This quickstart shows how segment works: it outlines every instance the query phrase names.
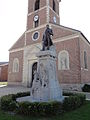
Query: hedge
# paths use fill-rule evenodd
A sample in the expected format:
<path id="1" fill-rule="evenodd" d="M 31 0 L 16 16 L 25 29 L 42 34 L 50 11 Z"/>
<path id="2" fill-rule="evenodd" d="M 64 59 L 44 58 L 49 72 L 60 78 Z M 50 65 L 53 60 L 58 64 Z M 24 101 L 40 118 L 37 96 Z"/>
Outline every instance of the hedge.
<path id="1" fill-rule="evenodd" d="M 9 111 L 16 111 L 14 110 L 18 107 L 18 103 L 16 102 L 16 98 L 20 97 L 29 96 L 30 94 L 30 92 L 24 92 L 22 93 L 23 92 L 15 94 L 6 95 L 2 97 L 1 98 L 1 104 L 0 102 L 1 106 L 0 104 L 2 110 Z"/>
<path id="2" fill-rule="evenodd" d="M 55 115 L 60 114 L 67 111 L 73 110 L 79 107 L 84 104 L 86 98 L 85 95 L 81 94 L 75 94 L 71 95 L 70 93 L 70 96 L 65 98 L 63 102 L 62 103 L 57 101 L 41 102 L 20 102 L 20 103 L 16 101 L 16 98 L 20 96 L 20 97 L 22 96 L 23 98 L 24 94 L 25 96 L 30 94 L 29 93 L 19 93 L 15 95 L 14 94 L 10 95 L 3 96 L 1 99 L 1 109 L 5 111 L 13 111 L 17 113 L 17 114 L 26 115 L 35 116 L 33 115 L 39 116 L 37 115 L 42 116 L 47 116 L 47 114 L 50 115 Z"/>
<path id="3" fill-rule="evenodd" d="M 29 102 L 23 102 L 19 103 L 19 107 L 17 111 L 18 114 L 27 115 L 35 116 L 33 115 L 38 116 L 39 115 L 40 116 L 55 115 L 62 113 L 62 103 L 55 101 L 51 101 L 53 102 L 40 102 L 42 103 L 38 102 L 31 103 Z"/>
<path id="4" fill-rule="evenodd" d="M 63 104 L 63 110 L 66 111 L 70 111 L 75 109 L 79 107 L 84 104 L 86 98 L 85 95 L 81 94 L 75 94 L 74 96 L 70 96 L 70 97 L 64 99 Z"/>

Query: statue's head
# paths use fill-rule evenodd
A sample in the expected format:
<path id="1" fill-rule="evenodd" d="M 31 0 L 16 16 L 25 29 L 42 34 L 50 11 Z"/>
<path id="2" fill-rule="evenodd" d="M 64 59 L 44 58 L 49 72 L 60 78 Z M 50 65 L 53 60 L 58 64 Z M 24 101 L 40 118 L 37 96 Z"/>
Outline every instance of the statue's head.
<path id="1" fill-rule="evenodd" d="M 49 28 L 49 25 L 47 23 L 46 28 Z"/>

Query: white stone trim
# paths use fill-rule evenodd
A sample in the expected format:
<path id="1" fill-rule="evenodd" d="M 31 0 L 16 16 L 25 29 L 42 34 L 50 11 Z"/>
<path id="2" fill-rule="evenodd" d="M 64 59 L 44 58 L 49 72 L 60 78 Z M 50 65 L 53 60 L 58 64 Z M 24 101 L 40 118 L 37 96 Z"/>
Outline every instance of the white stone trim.
<path id="1" fill-rule="evenodd" d="M 22 51 L 24 50 L 24 46 L 23 48 L 14 49 L 9 51 L 9 53 L 17 52 Z"/>
<path id="2" fill-rule="evenodd" d="M 37 13 L 37 11 L 40 11 L 48 7 L 47 6 L 45 6 L 41 8 L 39 10 L 36 10 L 35 12 L 33 8 L 33 12 L 31 12 L 31 13 L 27 14 L 27 16 L 30 16 L 31 15 Z M 34 8 L 34 7 L 33 7 Z"/>
<path id="3" fill-rule="evenodd" d="M 24 49 L 27 49 L 25 48 L 29 49 L 29 48 L 34 46 L 35 47 L 39 49 L 41 49 L 37 46 L 41 46 L 41 43 L 36 43 L 34 44 L 25 46 Z"/>
<path id="4" fill-rule="evenodd" d="M 49 5 L 49 9 L 50 9 L 54 12 L 56 16 L 60 18 L 60 17 L 57 12 L 55 12 Z"/>
<path id="5" fill-rule="evenodd" d="M 25 47 L 26 45 L 26 31 L 25 33 Z"/>
<path id="6" fill-rule="evenodd" d="M 71 35 L 63 37 L 56 39 L 55 38 L 53 42 L 55 43 L 65 41 L 72 39 L 71 40 L 75 38 L 78 38 L 80 36 L 78 34 L 75 34 Z"/>
<path id="7" fill-rule="evenodd" d="M 69 55 L 68 51 L 64 50 L 63 50 L 59 52 L 58 57 L 58 70 L 62 70 L 60 71 L 65 70 L 70 70 L 70 64 L 69 59 Z M 65 53 L 67 55 L 65 57 L 67 61 L 67 68 L 63 67 L 65 68 L 60 67 L 62 66 L 61 62 L 62 54 Z"/>
<path id="8" fill-rule="evenodd" d="M 32 33 L 32 39 L 33 41 L 37 41 L 39 39 L 40 35 L 41 34 L 37 31 L 36 31 Z M 33 35 L 37 32 L 38 34 L 38 38 L 37 39 L 33 39 Z"/>
<path id="9" fill-rule="evenodd" d="M 49 24 L 49 0 L 46 0 L 46 4 L 47 8 L 46 11 L 46 15 L 47 19 L 46 20 L 47 24 Z"/>
<path id="10" fill-rule="evenodd" d="M 45 24 L 38 26 L 38 27 L 27 30 L 26 33 L 28 33 L 32 32 L 36 30 L 38 30 L 42 28 L 46 27 L 46 24 Z"/>
<path id="11" fill-rule="evenodd" d="M 19 59 L 18 58 L 14 58 L 13 63 L 13 64 L 12 68 L 13 66 L 12 71 L 14 73 L 18 73 L 19 71 Z M 16 69 L 16 65 L 18 65 L 17 67 Z"/>
<path id="12" fill-rule="evenodd" d="M 62 28 L 60 29 L 71 31 L 69 32 L 78 33 L 80 32 L 75 30 L 71 28 L 69 28 L 58 24 L 48 23 L 55 27 Z"/>

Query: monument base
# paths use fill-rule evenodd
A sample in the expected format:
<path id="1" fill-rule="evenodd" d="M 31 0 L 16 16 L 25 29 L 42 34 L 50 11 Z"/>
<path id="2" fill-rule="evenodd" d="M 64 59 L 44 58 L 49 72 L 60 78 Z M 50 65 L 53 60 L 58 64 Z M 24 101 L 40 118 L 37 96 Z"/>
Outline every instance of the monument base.
<path id="1" fill-rule="evenodd" d="M 50 50 L 46 50 L 48 51 L 41 51 L 35 55 L 38 57 L 38 65 L 37 70 L 34 76 L 33 84 L 31 90 L 31 97 L 32 101 L 44 102 L 45 101 L 61 101 L 63 100 L 62 91 L 60 87 L 59 80 L 58 82 L 56 71 L 56 53 Z"/>

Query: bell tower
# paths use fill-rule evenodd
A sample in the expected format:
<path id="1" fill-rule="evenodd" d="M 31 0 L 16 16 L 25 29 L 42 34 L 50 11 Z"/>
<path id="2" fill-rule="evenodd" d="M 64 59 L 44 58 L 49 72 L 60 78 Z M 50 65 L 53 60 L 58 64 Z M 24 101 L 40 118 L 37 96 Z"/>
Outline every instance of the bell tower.
<path id="1" fill-rule="evenodd" d="M 59 10 L 59 2 L 62 0 L 28 0 L 28 8 L 27 23 L 27 30 L 34 29 L 32 28 L 37 28 L 37 27 L 42 25 L 51 23 L 58 24 L 60 23 Z"/>

